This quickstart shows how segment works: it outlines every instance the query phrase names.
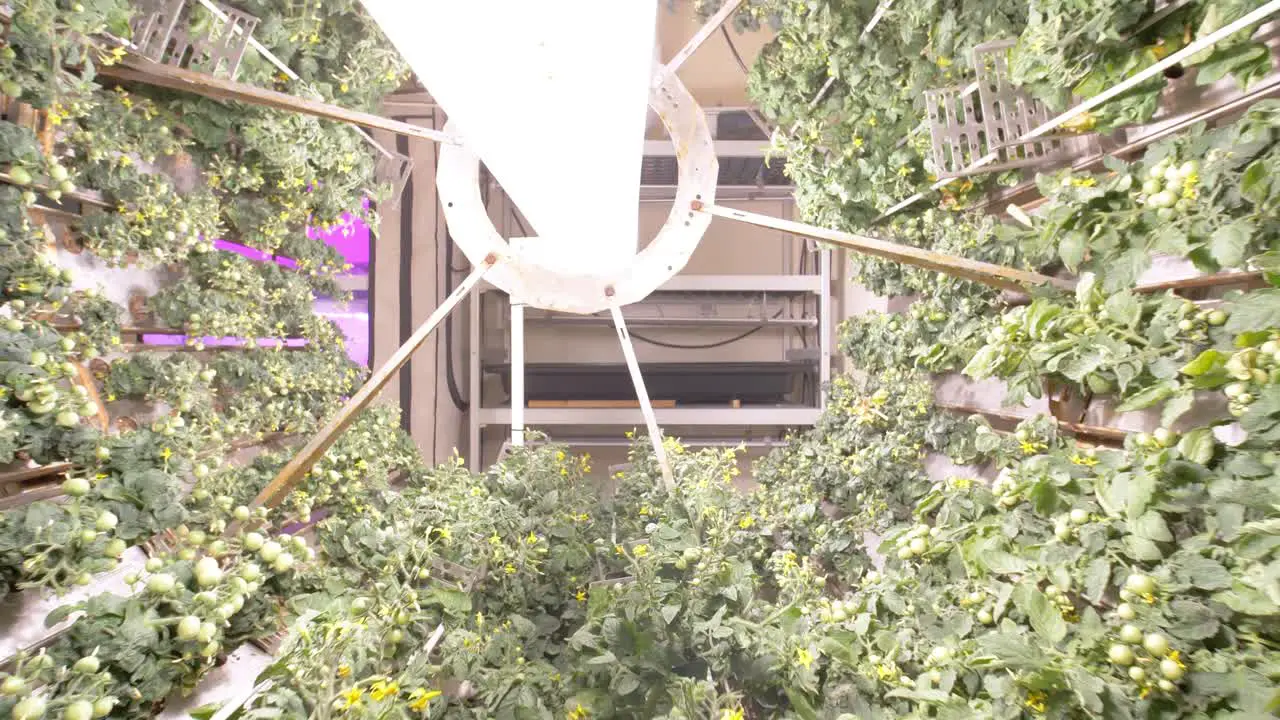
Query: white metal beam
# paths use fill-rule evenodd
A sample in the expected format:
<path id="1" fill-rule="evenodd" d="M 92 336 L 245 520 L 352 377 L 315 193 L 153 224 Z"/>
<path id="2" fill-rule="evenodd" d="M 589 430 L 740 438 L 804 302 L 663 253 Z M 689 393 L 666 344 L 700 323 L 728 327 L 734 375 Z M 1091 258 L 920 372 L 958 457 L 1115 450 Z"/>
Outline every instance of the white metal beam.
<path id="1" fill-rule="evenodd" d="M 666 66 L 668 71 L 673 73 L 696 52 L 699 47 L 728 20 L 744 0 L 726 0 L 720 8 L 694 35 Z"/>
<path id="2" fill-rule="evenodd" d="M 510 305 L 511 339 L 511 373 L 510 388 L 512 416 L 511 440 L 512 446 L 521 447 L 525 444 L 525 426 L 524 419 L 526 394 L 525 389 L 525 306 L 513 300 Z"/>
<path id="3" fill-rule="evenodd" d="M 623 352 L 634 386 L 655 454 L 660 466 L 663 479 L 667 490 L 673 490 L 675 486 L 674 477 L 665 450 L 662 437 L 639 365 L 632 341 L 619 305 L 615 302 L 610 305 L 610 309 Z M 516 416 L 513 411 L 513 423 Z"/>

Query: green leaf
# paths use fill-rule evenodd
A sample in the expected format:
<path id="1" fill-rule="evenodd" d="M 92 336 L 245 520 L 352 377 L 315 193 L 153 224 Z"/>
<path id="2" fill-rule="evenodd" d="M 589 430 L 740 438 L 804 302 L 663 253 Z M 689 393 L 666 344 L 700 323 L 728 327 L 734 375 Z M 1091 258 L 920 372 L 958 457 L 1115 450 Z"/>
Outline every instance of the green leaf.
<path id="1" fill-rule="evenodd" d="M 1124 543 L 1129 556 L 1137 560 L 1148 561 L 1157 561 L 1163 559 L 1163 554 L 1155 543 L 1145 538 L 1135 535 L 1129 535 L 1124 537 Z"/>
<path id="2" fill-rule="evenodd" d="M 1166 427 L 1170 426 L 1193 407 L 1195 400 L 1193 392 L 1189 390 L 1184 390 L 1171 397 L 1166 403 L 1161 413 L 1161 424 Z"/>
<path id="3" fill-rule="evenodd" d="M 1182 373 L 1191 377 L 1198 377 L 1225 366 L 1226 360 L 1230 357 L 1227 353 L 1211 348 L 1202 352 L 1193 360 L 1189 362 L 1180 369 Z"/>
<path id="4" fill-rule="evenodd" d="M 1171 397 L 1177 388 L 1177 383 L 1172 381 L 1164 381 L 1144 389 L 1129 397 L 1116 408 L 1117 412 L 1129 412 L 1149 408 Z"/>
<path id="5" fill-rule="evenodd" d="M 1140 472 L 1128 478 L 1125 501 L 1125 514 L 1131 521 L 1143 515 L 1155 494 L 1157 482 L 1153 476 L 1144 472 Z"/>
<path id="6" fill-rule="evenodd" d="M 1084 582 L 1084 596 L 1095 604 L 1101 600 L 1106 591 L 1110 580 L 1111 570 L 1110 562 L 1104 557 L 1097 557 L 1091 561 L 1086 570 Z"/>
<path id="7" fill-rule="evenodd" d="M 1107 317 L 1114 322 L 1129 328 L 1133 328 L 1141 320 L 1142 308 L 1141 304 L 1134 294 L 1127 291 L 1111 294 L 1104 303 L 1103 310 Z"/>
<path id="8" fill-rule="evenodd" d="M 1214 560 L 1195 554 L 1189 554 L 1178 557 L 1175 566 L 1175 572 L 1178 577 L 1191 586 L 1204 590 L 1221 590 L 1230 587 L 1232 582 L 1231 573 L 1221 564 Z"/>
<path id="9" fill-rule="evenodd" d="M 640 679 L 636 674 L 628 670 L 622 670 L 612 683 L 614 692 L 619 696 L 625 696 L 634 692 L 640 685 Z"/>
<path id="10" fill-rule="evenodd" d="M 1036 670 L 1044 666 L 1046 660 L 1044 654 L 1027 639 L 1024 628 L 1014 630 L 1012 625 L 1007 622 L 999 631 L 986 634 L 978 638 L 979 653 L 971 659 L 970 664 L 975 667 L 986 667 L 1028 670 Z"/>
<path id="11" fill-rule="evenodd" d="M 1240 191 L 1243 196 L 1255 204 L 1261 204 L 1268 199 L 1270 192 L 1270 177 L 1264 160 L 1259 159 L 1253 162 L 1247 167 L 1241 177 Z"/>
<path id="12" fill-rule="evenodd" d="M 1280 289 L 1261 289 L 1246 294 L 1226 304 L 1230 315 L 1225 327 L 1227 331 L 1234 334 L 1267 328 L 1280 327 Z"/>
<path id="13" fill-rule="evenodd" d="M 1217 633 L 1219 626 L 1219 620 L 1209 608 L 1197 602 L 1188 600 L 1175 600 L 1170 603 L 1170 615 L 1174 622 L 1168 627 L 1169 633 L 1178 639 L 1190 642 L 1203 640 L 1212 637 Z"/>
<path id="14" fill-rule="evenodd" d="M 670 604 L 664 606 L 661 610 L 661 614 L 666 624 L 670 625 L 675 619 L 680 612 L 682 606 L 677 604 Z"/>
<path id="15" fill-rule="evenodd" d="M 1225 268 L 1232 268 L 1241 266 L 1244 260 L 1244 252 L 1255 231 L 1253 224 L 1247 220 L 1238 219 L 1217 229 L 1210 237 L 1208 247 L 1209 254 L 1219 265 Z"/>
<path id="16" fill-rule="evenodd" d="M 1147 511 L 1138 518 L 1132 525 L 1132 532 L 1140 537 L 1157 542 L 1171 542 L 1173 538 L 1162 516 L 1157 511 Z"/>
<path id="17" fill-rule="evenodd" d="M 1033 628 L 1043 637 L 1050 642 L 1055 644 L 1066 638 L 1067 626 L 1058 610 L 1038 588 L 1026 582 L 1015 587 L 1013 598 L 1015 605 L 1028 616 Z"/>
<path id="18" fill-rule="evenodd" d="M 1235 582 L 1232 588 L 1215 594 L 1213 599 L 1240 613 L 1253 616 L 1265 617 L 1280 615 L 1280 606 L 1261 592 L 1240 582 Z"/>
<path id="19" fill-rule="evenodd" d="M 1064 234 L 1059 243 L 1059 255 L 1066 267 L 1072 272 L 1078 272 L 1079 266 L 1084 260 L 1087 248 L 1087 239 L 1083 232 L 1073 231 Z"/>
<path id="20" fill-rule="evenodd" d="M 1192 430 L 1183 435 L 1179 441 L 1177 447 L 1182 456 L 1191 462 L 1206 466 L 1211 461 L 1214 454 L 1216 444 L 1211 428 L 1201 427 Z"/>
<path id="21" fill-rule="evenodd" d="M 783 689 L 791 705 L 791 709 L 804 720 L 819 720 L 819 716 L 816 710 L 803 691 L 787 687 Z"/>

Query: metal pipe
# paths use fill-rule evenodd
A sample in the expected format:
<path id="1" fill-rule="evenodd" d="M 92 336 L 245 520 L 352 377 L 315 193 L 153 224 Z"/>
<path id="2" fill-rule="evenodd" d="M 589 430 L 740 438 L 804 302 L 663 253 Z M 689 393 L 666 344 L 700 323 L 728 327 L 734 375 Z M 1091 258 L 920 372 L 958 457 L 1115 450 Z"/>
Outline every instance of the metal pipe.
<path id="1" fill-rule="evenodd" d="M 440 305 L 414 333 L 370 378 L 345 405 L 277 474 L 269 484 L 253 501 L 253 507 L 265 505 L 273 507 L 283 500 L 309 470 L 355 420 L 357 416 L 397 372 L 407 363 L 411 356 L 445 318 L 466 296 L 499 259 L 491 254 L 467 276 L 454 292 Z"/>
<path id="2" fill-rule="evenodd" d="M 511 331 L 511 379 L 510 383 L 511 405 L 511 433 L 513 446 L 520 447 L 525 444 L 525 361 L 526 357 L 525 346 L 525 322 L 524 314 L 525 306 L 521 303 L 512 301 L 510 305 Z"/>

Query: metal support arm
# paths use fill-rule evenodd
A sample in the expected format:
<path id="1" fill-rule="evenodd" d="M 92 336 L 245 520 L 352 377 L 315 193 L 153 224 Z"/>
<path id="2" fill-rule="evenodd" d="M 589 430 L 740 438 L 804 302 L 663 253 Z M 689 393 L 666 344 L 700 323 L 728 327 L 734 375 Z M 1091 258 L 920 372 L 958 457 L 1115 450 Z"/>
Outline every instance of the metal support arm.
<path id="1" fill-rule="evenodd" d="M 795 235 L 822 240 L 853 251 L 971 280 L 1000 289 L 1023 291 L 1030 286 L 1047 285 L 1067 290 L 1075 286 L 1071 281 L 1013 268 L 935 252 L 911 246 L 894 243 L 877 238 L 839 231 L 730 208 L 694 201 L 693 210 L 754 225 L 776 229 Z"/>
<path id="2" fill-rule="evenodd" d="M 300 481 L 315 463 L 334 443 L 393 376 L 399 371 L 433 331 L 476 285 L 498 259 L 492 255 L 479 264 L 397 351 L 369 379 L 334 417 L 284 466 L 270 483 L 253 501 L 253 507 L 265 505 L 271 507 L 278 505 Z"/>
<path id="3" fill-rule="evenodd" d="M 614 303 L 610 309 L 626 362 L 632 379 L 654 451 L 660 465 L 665 487 L 669 491 L 675 489 L 674 477 L 665 450 L 662 437 L 640 368 L 631 338 L 627 330 L 620 306 Z"/>

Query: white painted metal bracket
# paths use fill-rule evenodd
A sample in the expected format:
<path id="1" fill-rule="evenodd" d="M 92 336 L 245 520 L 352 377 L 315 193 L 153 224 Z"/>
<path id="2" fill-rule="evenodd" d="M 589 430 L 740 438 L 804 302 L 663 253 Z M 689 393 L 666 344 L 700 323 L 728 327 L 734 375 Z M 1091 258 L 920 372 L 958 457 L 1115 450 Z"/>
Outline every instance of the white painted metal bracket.
<path id="1" fill-rule="evenodd" d="M 620 305 L 614 304 L 609 306 L 622 349 L 633 383 L 646 424 L 648 433 L 657 459 L 659 463 L 665 486 L 669 491 L 675 488 L 674 477 L 666 454 L 661 432 L 639 366 L 633 343 L 627 329 Z"/>

